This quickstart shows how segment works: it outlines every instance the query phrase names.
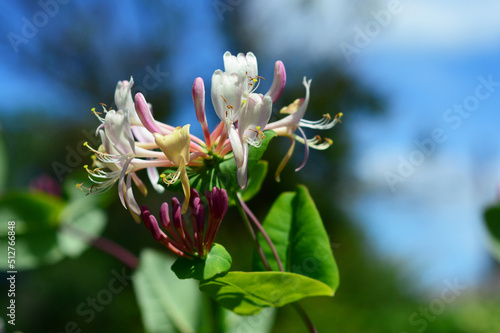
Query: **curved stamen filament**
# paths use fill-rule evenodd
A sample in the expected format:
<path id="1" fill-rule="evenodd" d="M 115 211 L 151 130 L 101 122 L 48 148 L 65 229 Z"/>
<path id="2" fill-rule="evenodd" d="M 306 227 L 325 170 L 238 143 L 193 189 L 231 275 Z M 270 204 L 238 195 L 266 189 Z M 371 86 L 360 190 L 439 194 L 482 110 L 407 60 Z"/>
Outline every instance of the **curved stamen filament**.
<path id="1" fill-rule="evenodd" d="M 84 142 L 84 146 L 88 148 L 90 151 L 94 153 L 97 158 L 101 161 L 105 163 L 117 163 L 121 162 L 127 158 L 129 158 L 127 156 L 123 155 L 117 155 L 99 151 L 95 149 L 88 144 L 88 142 Z"/>
<path id="2" fill-rule="evenodd" d="M 160 177 L 164 183 L 168 186 L 172 185 L 173 184 L 179 179 L 181 172 L 180 167 L 179 170 L 174 173 L 169 173 L 168 175 L 162 174 L 161 173 Z"/>

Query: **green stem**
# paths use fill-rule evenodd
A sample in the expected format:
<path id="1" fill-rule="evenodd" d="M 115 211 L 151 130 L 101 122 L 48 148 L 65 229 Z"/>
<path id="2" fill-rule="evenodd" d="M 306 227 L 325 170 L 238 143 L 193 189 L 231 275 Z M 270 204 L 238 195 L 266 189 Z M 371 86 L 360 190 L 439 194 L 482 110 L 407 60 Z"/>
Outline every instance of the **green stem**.
<path id="1" fill-rule="evenodd" d="M 259 243 L 256 235 L 255 232 L 251 226 L 250 222 L 241 204 L 237 205 L 239 211 L 245 222 L 248 229 L 251 234 L 257 248 L 258 253 L 263 263 L 268 271 L 272 271 L 272 268 L 271 268 L 262 248 Z"/>
<path id="2" fill-rule="evenodd" d="M 294 307 L 300 315 L 302 319 L 306 325 L 309 331 L 309 332 L 314 333 L 318 333 L 318 332 L 311 320 L 306 312 L 302 307 L 302 306 L 297 303 L 294 303 L 293 305 Z"/>
<path id="3" fill-rule="evenodd" d="M 267 233 L 258 220 L 243 200 L 240 193 L 237 193 L 237 197 L 240 205 L 244 211 L 244 213 L 249 215 L 253 222 L 256 227 L 257 227 L 268 244 L 271 250 L 278 265 L 279 270 L 284 273 L 284 269 L 278 254 L 275 247 Z"/>

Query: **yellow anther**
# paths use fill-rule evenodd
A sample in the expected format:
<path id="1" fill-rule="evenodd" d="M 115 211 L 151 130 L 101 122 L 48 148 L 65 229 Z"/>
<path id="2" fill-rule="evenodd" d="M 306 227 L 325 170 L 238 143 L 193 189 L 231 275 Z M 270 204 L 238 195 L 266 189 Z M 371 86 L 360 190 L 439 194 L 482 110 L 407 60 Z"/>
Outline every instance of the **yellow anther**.
<path id="1" fill-rule="evenodd" d="M 329 145 L 332 145 L 333 143 L 333 141 L 332 140 L 328 138 L 324 138 L 325 141 L 328 142 Z"/>
<path id="2" fill-rule="evenodd" d="M 256 127 L 257 132 L 261 135 L 261 139 L 264 139 L 265 138 L 265 134 L 261 131 L 261 127 L 259 126 Z"/>
<path id="3" fill-rule="evenodd" d="M 160 175 L 160 177 L 164 183 L 168 186 L 172 185 L 173 184 L 178 180 L 179 176 L 179 172 L 175 172 L 177 173 L 171 173 L 167 175 L 163 174 Z"/>
<path id="4" fill-rule="evenodd" d="M 84 141 L 83 146 L 87 147 L 88 146 L 88 142 L 85 142 Z"/>
<path id="5" fill-rule="evenodd" d="M 343 115 L 343 113 L 341 112 L 339 113 L 335 116 L 335 119 L 339 121 L 340 122 L 342 121 L 340 120 Z"/>
<path id="6" fill-rule="evenodd" d="M 283 107 L 280 111 L 281 114 L 292 114 L 296 112 L 300 107 L 302 105 L 301 100 L 302 99 L 296 99 L 294 102 L 287 106 Z"/>
<path id="7" fill-rule="evenodd" d="M 84 165 L 84 169 L 88 170 L 88 165 Z"/>

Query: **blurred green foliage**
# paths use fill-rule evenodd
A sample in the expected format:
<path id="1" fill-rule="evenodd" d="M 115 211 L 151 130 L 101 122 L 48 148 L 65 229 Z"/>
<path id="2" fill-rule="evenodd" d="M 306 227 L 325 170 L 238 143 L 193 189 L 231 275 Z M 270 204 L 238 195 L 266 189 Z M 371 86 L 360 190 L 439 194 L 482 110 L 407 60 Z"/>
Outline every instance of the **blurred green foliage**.
<path id="1" fill-rule="evenodd" d="M 140 288 L 166 287 L 161 292 L 151 289 L 151 293 L 168 293 L 172 296 L 168 266 L 173 260 L 163 247 L 155 241 L 144 226 L 135 224 L 117 200 L 115 187 L 99 200 L 66 190 L 62 197 L 28 192 L 30 181 L 46 173 L 57 179 L 62 175 L 54 170 L 54 162 L 67 166 L 62 176 L 72 179 L 68 187 L 86 180 L 82 166 L 90 161 L 90 154 L 81 148 L 98 123 L 88 110 L 99 102 L 111 103 L 116 81 L 130 77 L 143 77 L 145 67 L 167 59 L 172 48 L 182 44 L 182 32 L 178 30 L 179 22 L 188 18 L 175 9 L 159 3 L 143 6 L 139 22 L 146 18 L 148 30 L 137 32 L 141 37 L 127 43 L 114 19 L 115 7 L 97 3 L 87 6 L 67 6 L 63 25 L 50 33 L 38 34 L 35 47 L 20 54 L 17 60 L 50 82 L 66 87 L 82 97 L 83 104 L 74 105 L 71 96 L 65 98 L 71 110 L 66 116 L 55 116 L 53 110 L 21 109 L 7 114 L 0 113 L 1 134 L 0 147 L 0 216 L 3 222 L 12 219 L 17 220 L 20 242 L 24 233 L 33 232 L 34 248 L 19 246 L 17 256 L 21 261 L 35 255 L 31 262 L 48 264 L 18 273 L 16 283 L 17 329 L 24 332 L 61 332 L 72 321 L 84 332 L 143 332 L 157 324 L 167 325 L 167 318 L 154 318 L 151 308 L 167 307 L 171 304 L 145 305 L 143 300 L 137 299 L 131 284 L 125 281 L 121 290 L 107 303 L 95 308 L 91 304 L 117 275 L 134 276 Z M 428 296 L 415 293 L 416 276 L 406 276 L 401 273 L 402 264 L 389 264 L 365 246 L 364 236 L 340 205 L 342 197 L 354 198 L 357 184 L 353 183 L 348 162 L 351 146 L 349 133 L 340 124 L 328 134 L 335 144 L 325 152 L 312 152 L 306 167 L 299 174 L 292 171 L 303 157 L 299 146 L 281 176 L 281 183 L 276 183 L 270 171 L 263 181 L 263 190 L 248 203 L 259 219 L 263 219 L 281 191 L 294 191 L 297 183 L 305 183 L 314 198 L 329 237 L 342 282 L 335 296 L 306 299 L 301 302 L 320 332 L 402 332 L 473 333 L 500 332 L 498 278 L 498 268 L 494 275 L 498 280 L 485 286 L 484 290 L 466 290 L 439 315 L 413 326 L 409 319 L 415 312 L 421 320 L 420 310 L 440 294 Z M 317 69 L 307 119 L 318 119 L 325 113 L 344 112 L 343 122 L 351 122 L 357 112 L 375 114 L 384 110 L 384 100 L 339 67 Z M 96 249 L 73 243 L 59 233 L 62 223 L 111 239 L 141 258 L 141 264 L 158 267 L 157 283 L 143 280 L 151 277 L 141 276 L 141 266 L 135 273 L 114 258 Z M 225 218 L 216 240 L 231 253 L 233 270 L 251 270 L 254 244 L 233 208 Z M 236 22 L 242 19 L 244 5 L 219 26 L 227 44 L 241 50 L 247 50 L 258 40 L 238 30 Z M 169 85 L 161 83 L 147 98 L 155 107 L 155 117 L 168 120 L 174 115 L 175 94 Z M 273 332 L 304 332 L 304 325 L 293 307 L 286 306 L 277 311 Z M 287 139 L 273 139 L 264 157 L 268 162 L 270 170 L 275 170 L 287 148 Z M 301 84 L 290 82 L 275 110 L 304 94 Z M 215 313 L 201 319 L 206 333 L 219 330 L 211 320 L 219 314 L 207 298 L 201 303 Z M 168 194 L 148 197 L 148 206 L 157 208 L 172 197 Z M 25 13 L 37 10 L 35 2 L 21 2 Z M 201 297 L 189 287 L 179 287 L 179 292 L 191 293 L 189 297 Z M 50 249 L 41 244 L 49 237 L 59 246 Z M 227 315 L 233 323 L 249 320 Z M 74 20 L 87 22 L 86 26 L 73 25 Z M 8 299 L 1 298 L 0 307 L 5 309 Z M 487 222 L 495 237 L 497 226 Z M 5 274 L 1 274 L 1 284 L 6 284 Z M 1 251 L 7 246 L 2 238 Z M 270 327 L 271 319 L 262 323 Z M 194 281 L 180 281 L 186 285 Z M 105 226 L 100 221 L 110 220 Z M 117 30 L 115 35 L 105 33 Z"/>

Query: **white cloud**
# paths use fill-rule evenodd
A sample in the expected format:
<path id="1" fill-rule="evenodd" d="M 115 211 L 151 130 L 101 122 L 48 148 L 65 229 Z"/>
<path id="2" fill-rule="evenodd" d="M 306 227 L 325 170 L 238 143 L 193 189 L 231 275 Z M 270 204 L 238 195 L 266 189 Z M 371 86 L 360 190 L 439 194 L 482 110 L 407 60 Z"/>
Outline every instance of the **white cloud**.
<path id="1" fill-rule="evenodd" d="M 387 9 L 388 0 L 361 4 L 357 2 L 342 0 L 333 1 L 329 0 L 303 1 L 297 0 L 280 0 L 274 1 L 257 0 L 245 3 L 247 12 L 244 22 L 248 34 L 258 39 L 256 46 L 263 53 L 268 52 L 291 53 L 306 60 L 328 59 L 333 60 L 343 56 L 340 46 L 342 42 L 353 44 L 357 28 L 364 29 L 366 24 L 375 19 L 371 13 Z M 470 52 L 495 47 L 500 36 L 500 21 L 497 16 L 500 11 L 500 2 L 496 0 L 464 0 L 460 1 L 440 0 L 400 0 L 401 11 L 391 17 L 389 24 L 381 29 L 379 34 L 374 37 L 366 48 L 375 50 L 398 51 L 447 52 L 451 51 Z"/>
<path id="2" fill-rule="evenodd" d="M 402 1 L 402 10 L 395 20 L 387 34 L 387 41 L 400 48 L 406 48 L 426 50 L 431 52 L 454 49 L 463 51 L 494 47 L 500 37 L 500 21 L 497 16 L 500 11 L 500 2 L 487 0 L 481 1 L 445 1 Z"/>

